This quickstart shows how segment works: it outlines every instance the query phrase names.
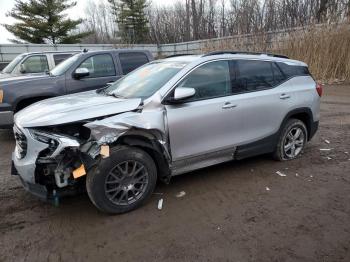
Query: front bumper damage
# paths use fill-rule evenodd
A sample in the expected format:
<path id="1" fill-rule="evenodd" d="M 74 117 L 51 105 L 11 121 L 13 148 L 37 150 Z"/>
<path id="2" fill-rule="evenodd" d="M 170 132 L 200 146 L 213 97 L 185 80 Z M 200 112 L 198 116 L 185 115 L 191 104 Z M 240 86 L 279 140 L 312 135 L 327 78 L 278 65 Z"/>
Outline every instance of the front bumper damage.
<path id="1" fill-rule="evenodd" d="M 31 193 L 43 199 L 48 199 L 52 195 L 52 191 L 56 188 L 55 186 L 49 186 L 41 182 L 42 179 L 39 176 L 38 166 L 42 165 L 41 161 L 55 163 L 55 159 L 63 159 L 58 157 L 64 150 L 68 148 L 72 149 L 80 147 L 80 143 L 75 139 L 56 134 L 42 134 L 57 141 L 55 149 L 50 152 L 50 157 L 41 157 L 42 153 L 49 148 L 49 144 L 37 140 L 29 129 L 14 126 L 14 132 L 16 139 L 16 145 L 15 150 L 12 155 L 12 175 L 18 175 L 24 188 Z M 63 188 L 68 185 L 67 179 L 68 175 L 65 178 L 63 172 L 59 172 L 60 163 L 57 163 L 57 167 L 52 174 L 56 183 L 57 189 Z M 21 142 L 18 137 L 22 137 Z"/>

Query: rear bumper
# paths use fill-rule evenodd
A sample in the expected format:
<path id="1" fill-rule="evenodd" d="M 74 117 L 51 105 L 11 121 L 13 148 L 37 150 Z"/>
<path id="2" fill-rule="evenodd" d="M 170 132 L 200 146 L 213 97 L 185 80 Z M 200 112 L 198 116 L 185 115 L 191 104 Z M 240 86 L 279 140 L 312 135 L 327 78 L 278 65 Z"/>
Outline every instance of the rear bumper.
<path id="1" fill-rule="evenodd" d="M 13 125 L 14 118 L 14 114 L 13 111 L 0 111 L 0 128 L 11 128 Z"/>
<path id="2" fill-rule="evenodd" d="M 317 131 L 318 130 L 319 122 L 320 121 L 316 121 L 312 123 L 311 124 L 310 129 L 309 140 L 311 140 Z"/>

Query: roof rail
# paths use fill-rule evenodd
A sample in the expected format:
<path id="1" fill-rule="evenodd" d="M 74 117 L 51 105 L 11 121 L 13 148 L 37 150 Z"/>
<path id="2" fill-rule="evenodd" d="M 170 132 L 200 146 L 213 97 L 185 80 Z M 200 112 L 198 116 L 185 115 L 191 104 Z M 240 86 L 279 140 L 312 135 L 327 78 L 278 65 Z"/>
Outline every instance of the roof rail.
<path id="1" fill-rule="evenodd" d="M 170 55 L 165 57 L 165 58 L 169 58 L 181 56 L 194 55 L 192 54 L 173 54 L 175 55 Z"/>
<path id="2" fill-rule="evenodd" d="M 232 51 L 226 50 L 228 51 L 222 50 L 224 51 L 216 51 L 208 53 L 202 56 L 204 57 L 213 55 L 230 54 L 239 54 L 256 55 L 265 55 L 274 57 L 283 58 L 289 59 L 290 58 L 284 55 L 275 54 L 269 53 L 256 52 L 242 51 Z"/>

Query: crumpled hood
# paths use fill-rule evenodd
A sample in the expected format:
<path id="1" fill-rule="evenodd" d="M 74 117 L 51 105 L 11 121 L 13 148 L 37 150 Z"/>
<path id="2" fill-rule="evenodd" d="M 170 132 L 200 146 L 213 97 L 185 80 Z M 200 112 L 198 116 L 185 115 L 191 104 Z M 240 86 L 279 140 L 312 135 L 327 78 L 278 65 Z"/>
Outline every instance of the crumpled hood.
<path id="1" fill-rule="evenodd" d="M 15 123 L 22 127 L 35 127 L 56 125 L 68 123 L 105 116 L 121 113 L 134 110 L 141 104 L 141 98 L 127 99 L 121 99 L 96 93 L 96 91 L 90 91 L 76 94 L 62 96 L 48 99 L 38 102 L 22 110 L 15 115 Z"/>

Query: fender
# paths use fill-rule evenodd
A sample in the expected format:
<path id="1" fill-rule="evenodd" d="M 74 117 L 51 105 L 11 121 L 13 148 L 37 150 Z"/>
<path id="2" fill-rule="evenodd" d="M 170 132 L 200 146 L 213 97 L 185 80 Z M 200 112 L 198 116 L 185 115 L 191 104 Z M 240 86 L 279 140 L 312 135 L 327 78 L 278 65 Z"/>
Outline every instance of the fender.
<path id="1" fill-rule="evenodd" d="M 117 140 L 116 144 L 121 144 L 138 147 L 146 151 L 154 160 L 158 169 L 158 173 L 160 180 L 168 184 L 170 181 L 171 176 L 170 167 L 170 160 L 167 151 L 164 147 L 158 140 L 156 136 L 151 133 L 140 130 L 135 131 L 131 131 L 126 134 L 122 136 Z"/>

